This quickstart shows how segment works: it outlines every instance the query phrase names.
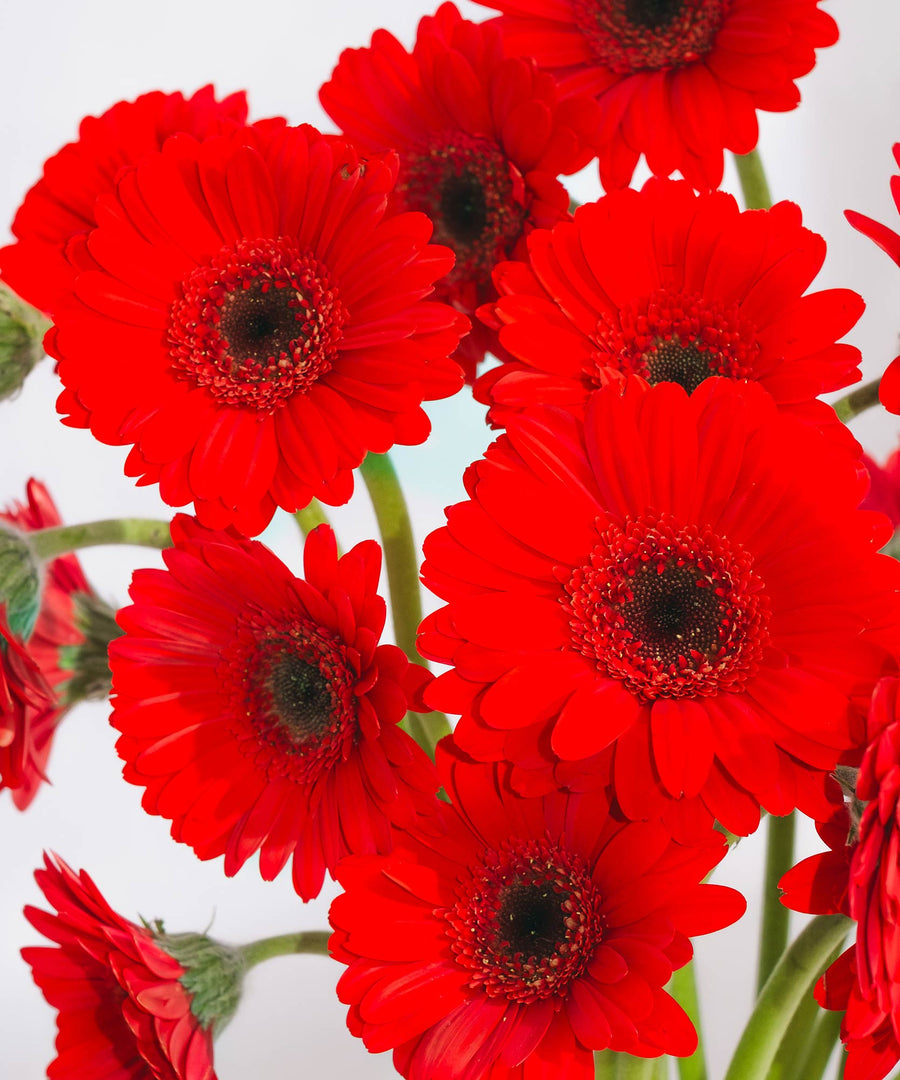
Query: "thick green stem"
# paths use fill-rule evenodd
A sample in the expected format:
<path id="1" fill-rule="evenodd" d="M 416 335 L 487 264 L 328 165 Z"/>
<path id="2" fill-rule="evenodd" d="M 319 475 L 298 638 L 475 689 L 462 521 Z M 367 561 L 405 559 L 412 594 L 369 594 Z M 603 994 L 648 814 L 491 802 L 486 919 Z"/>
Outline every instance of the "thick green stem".
<path id="1" fill-rule="evenodd" d="M 608 1049 L 603 1051 L 595 1052 L 594 1057 L 594 1068 L 595 1080 L 616 1080 L 616 1068 L 618 1055 Z"/>
<path id="2" fill-rule="evenodd" d="M 845 424 L 861 413 L 879 404 L 879 393 L 880 377 L 857 388 L 833 403 L 833 407 L 838 419 Z"/>
<path id="3" fill-rule="evenodd" d="M 844 1012 L 835 1010 L 822 1010 L 812 1028 L 808 1050 L 799 1073 L 806 1080 L 822 1080 L 834 1048 L 838 1041 Z"/>
<path id="4" fill-rule="evenodd" d="M 328 942 L 331 935 L 329 931 L 305 931 L 296 933 L 275 936 L 259 940 L 240 947 L 238 951 L 241 955 L 248 969 L 266 960 L 279 956 L 306 953 L 328 956 Z"/>
<path id="5" fill-rule="evenodd" d="M 705 1058 L 696 979 L 695 962 L 693 961 L 674 973 L 667 989 L 689 1016 L 697 1032 L 698 1046 L 694 1054 L 686 1058 L 679 1058 L 677 1062 L 678 1072 L 680 1080 L 707 1080 L 707 1071 Z"/>
<path id="6" fill-rule="evenodd" d="M 771 815 L 768 820 L 767 847 L 763 899 L 763 912 L 758 963 L 757 994 L 761 990 L 788 944 L 790 910 L 781 903 L 778 883 L 794 863 L 795 814 L 782 817 Z"/>
<path id="7" fill-rule="evenodd" d="M 815 917 L 782 956 L 762 990 L 727 1071 L 725 1080 L 765 1080 L 786 1030 L 803 996 L 808 993 L 832 952 L 840 944 L 853 922 L 842 914 Z"/>
<path id="8" fill-rule="evenodd" d="M 36 554 L 41 558 L 48 560 L 73 551 L 95 546 L 123 544 L 162 549 L 171 545 L 169 522 L 149 519 L 125 518 L 98 521 L 76 525 L 66 525 L 34 531 L 28 534 L 28 540 Z"/>
<path id="9" fill-rule="evenodd" d="M 319 500 L 313 499 L 308 505 L 294 514 L 295 519 L 300 527 L 303 537 L 307 537 L 312 530 L 322 524 L 330 525 L 329 519 Z"/>
<path id="10" fill-rule="evenodd" d="M 632 1056 L 624 1053 L 618 1055 L 616 1080 L 654 1080 L 658 1062 L 658 1058 L 646 1058 Z"/>
<path id="11" fill-rule="evenodd" d="M 419 581 L 419 561 L 407 505 L 393 464 L 387 455 L 369 453 L 359 468 L 369 492 L 381 535 L 392 609 L 396 642 L 413 662 L 424 663 L 416 646 L 417 631 L 422 618 L 422 608 Z M 450 727 L 444 714 L 434 712 L 426 714 L 408 713 L 406 722 L 411 735 L 433 758 L 435 745 L 443 736 L 450 733 Z"/>
<path id="12" fill-rule="evenodd" d="M 747 155 L 734 155 L 745 204 L 747 209 L 769 209 L 772 205 L 772 200 L 766 176 L 758 150 L 754 149 Z"/>

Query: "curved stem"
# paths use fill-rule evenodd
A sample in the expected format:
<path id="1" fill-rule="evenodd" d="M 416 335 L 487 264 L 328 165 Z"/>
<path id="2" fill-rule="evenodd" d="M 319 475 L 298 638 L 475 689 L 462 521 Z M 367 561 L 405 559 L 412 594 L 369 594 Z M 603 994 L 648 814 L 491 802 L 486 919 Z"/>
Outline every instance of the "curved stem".
<path id="1" fill-rule="evenodd" d="M 698 1046 L 694 1054 L 687 1058 L 680 1058 L 676 1061 L 680 1080 L 707 1080 L 707 1070 L 706 1066 L 695 969 L 695 960 L 686 965 L 673 973 L 668 990 L 689 1016 L 697 1032 Z"/>
<path id="2" fill-rule="evenodd" d="M 879 393 L 880 377 L 857 388 L 833 403 L 833 407 L 838 419 L 845 424 L 858 415 L 870 408 L 879 404 Z"/>
<path id="3" fill-rule="evenodd" d="M 758 148 L 745 155 L 733 155 L 737 169 L 746 208 L 751 209 L 769 209 L 772 205 L 772 200 L 767 180 Z"/>
<path id="4" fill-rule="evenodd" d="M 847 933 L 853 921 L 843 915 L 823 915 L 814 918 L 782 956 L 762 990 L 727 1071 L 725 1080 L 765 1080 L 786 1030 L 804 994 L 808 992 L 832 952 Z"/>
<path id="5" fill-rule="evenodd" d="M 35 531 L 28 533 L 28 540 L 36 554 L 43 559 L 51 559 L 69 552 L 95 546 L 125 544 L 161 549 L 171 546 L 169 522 L 149 519 L 124 518 L 120 519 L 110 519 L 75 525 L 64 525 Z"/>
<path id="6" fill-rule="evenodd" d="M 240 947 L 238 951 L 248 969 L 266 960 L 279 956 L 306 953 L 328 956 L 328 942 L 331 935 L 329 931 L 305 931 L 296 933 L 275 936 L 259 940 Z"/>
<path id="7" fill-rule="evenodd" d="M 778 883 L 794 864 L 795 817 L 793 813 L 782 817 L 771 815 L 768 820 L 767 835 L 767 846 L 763 898 L 763 912 L 759 952 L 757 983 L 757 994 L 762 989 L 788 944 L 790 910 L 781 903 Z"/>
<path id="8" fill-rule="evenodd" d="M 838 1041 L 844 1012 L 836 1010 L 822 1010 L 812 1028 L 808 1050 L 799 1073 L 806 1080 L 822 1080 L 833 1051 Z"/>
<path id="9" fill-rule="evenodd" d="M 313 498 L 308 505 L 293 515 L 299 526 L 303 537 L 307 537 L 312 530 L 322 524 L 331 524 L 327 515 L 320 502 Z"/>

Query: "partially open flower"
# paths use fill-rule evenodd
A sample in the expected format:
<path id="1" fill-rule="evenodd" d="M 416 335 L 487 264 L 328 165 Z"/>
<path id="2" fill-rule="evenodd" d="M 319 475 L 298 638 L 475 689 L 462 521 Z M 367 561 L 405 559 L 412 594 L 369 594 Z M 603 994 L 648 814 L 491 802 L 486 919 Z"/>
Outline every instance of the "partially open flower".
<path id="1" fill-rule="evenodd" d="M 201 1017 L 195 1014 L 196 999 L 186 984 L 191 982 L 192 970 L 177 960 L 159 935 L 122 917 L 111 908 L 86 872 L 75 873 L 62 859 L 45 855 L 45 866 L 34 875 L 54 913 L 27 906 L 24 913 L 33 926 L 57 947 L 28 947 L 21 951 L 48 1003 L 58 1009 L 57 1056 L 46 1071 L 50 1080 L 74 1080 L 75 1076 L 121 1080 L 214 1080 L 212 1036 L 236 1005 L 241 967 L 221 965 L 215 975 L 221 992 L 229 989 L 221 984 L 233 979 L 232 993 L 220 992 L 226 1011 Z"/>
<path id="2" fill-rule="evenodd" d="M 382 555 L 375 541 L 364 541 L 338 560 L 334 535 L 326 525 L 312 531 L 305 544 L 305 579 L 297 579 L 263 544 L 204 529 L 182 515 L 173 522 L 174 547 L 163 554 L 169 570 L 137 570 L 130 591 L 133 603 L 118 614 L 125 635 L 110 646 L 114 693 L 113 725 L 123 733 L 117 744 L 127 780 L 144 787 L 143 808 L 172 820 L 172 836 L 190 845 L 204 860 L 225 854 L 225 872 L 231 876 L 259 849 L 261 876 L 270 881 L 292 860 L 294 887 L 305 900 L 317 896 L 325 876 L 345 854 L 390 851 L 393 825 L 408 826 L 436 811 L 437 780 L 428 757 L 397 724 L 405 717 L 411 670 L 405 655 L 395 645 L 378 644 L 387 609 L 377 590 Z"/>

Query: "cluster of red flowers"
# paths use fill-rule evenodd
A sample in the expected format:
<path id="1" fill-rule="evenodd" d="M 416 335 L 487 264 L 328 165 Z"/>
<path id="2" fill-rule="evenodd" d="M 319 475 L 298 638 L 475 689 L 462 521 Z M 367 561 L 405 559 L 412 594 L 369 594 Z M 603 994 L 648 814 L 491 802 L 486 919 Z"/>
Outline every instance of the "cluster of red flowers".
<path id="1" fill-rule="evenodd" d="M 762 812 L 812 815 L 835 850 L 786 878 L 789 901 L 810 911 L 848 911 L 861 925 L 860 943 L 826 977 L 819 1000 L 847 1010 L 848 1078 L 880 1080 L 900 1057 L 900 982 L 894 957 L 900 745 L 896 682 L 878 682 L 900 659 L 900 565 L 878 551 L 892 534 L 884 514 L 860 507 L 869 485 L 860 449 L 818 396 L 858 380 L 859 351 L 840 340 L 860 318 L 863 300 L 845 287 L 809 292 L 826 252 L 793 203 L 743 212 L 719 184 L 724 152 L 754 149 L 757 109 L 790 110 L 799 100 L 795 83 L 837 32 L 817 0 L 495 0 L 500 17 L 473 25 L 448 2 L 422 21 L 411 53 L 386 31 L 344 54 L 320 97 L 340 136 L 274 118 L 248 124 L 245 98 L 152 93 L 83 122 L 79 139 L 51 159 L 17 215 L 0 274 L 53 321 L 45 346 L 58 363 L 63 421 L 130 450 L 125 470 L 177 508 L 163 569 L 137 571 L 109 653 L 118 751 L 147 811 L 170 820 L 173 837 L 233 875 L 256 853 L 267 881 L 290 865 L 297 895 L 315 898 L 328 872 L 345 888 L 330 912 L 350 1029 L 410 1080 L 591 1080 L 594 1051 L 690 1056 L 697 1044 L 692 1022 L 664 988 L 693 955 L 689 937 L 721 929 L 743 913 L 742 896 L 704 880 L 728 850 L 721 831 L 752 833 Z M 114 914 L 88 877 L 50 859 L 37 879 L 57 913 L 28 916 L 60 948 L 24 950 L 47 999 L 60 1010 L 56 1079 L 209 1080 L 213 1019 L 198 1010 L 191 970 L 155 935 Z M 341 556 L 329 525 L 308 533 L 300 578 L 255 538 L 278 510 L 346 502 L 364 457 L 428 437 L 423 402 L 455 394 L 467 378 L 502 434 L 466 474 L 467 496 L 426 541 L 423 580 L 444 603 L 421 624 L 420 655 L 448 666 L 438 677 L 381 637 L 380 547 L 367 540 Z M 89 591 L 73 556 L 49 564 L 38 625 L 26 646 L 0 621 L 0 780 L 24 809 L 39 783 L 60 709 L 61 647 L 78 643 L 71 594 Z M 402 721 L 433 708 L 461 716 L 432 763 Z M 560 179 L 596 158 L 607 195 L 573 212 Z M 22 532 L 59 523 L 45 490 L 32 483 L 28 507 L 3 516 Z M 860 774 L 852 856 L 835 768 L 863 760 Z M 857 214 L 853 222 L 900 260 L 900 237 Z M 624 190 L 642 153 L 656 176 L 640 190 Z M 475 378 L 486 350 L 501 362 Z"/>

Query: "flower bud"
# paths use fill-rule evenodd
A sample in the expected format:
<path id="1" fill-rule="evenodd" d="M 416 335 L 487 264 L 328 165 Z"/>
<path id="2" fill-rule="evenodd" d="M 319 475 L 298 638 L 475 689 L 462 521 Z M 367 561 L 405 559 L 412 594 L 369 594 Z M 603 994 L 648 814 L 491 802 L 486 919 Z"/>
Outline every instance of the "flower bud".
<path id="1" fill-rule="evenodd" d="M 43 337 L 50 324 L 41 313 L 23 301 L 4 284 L 0 281 L 0 401 L 11 397 L 20 389 L 31 370 L 44 356 L 42 343 Z"/>

